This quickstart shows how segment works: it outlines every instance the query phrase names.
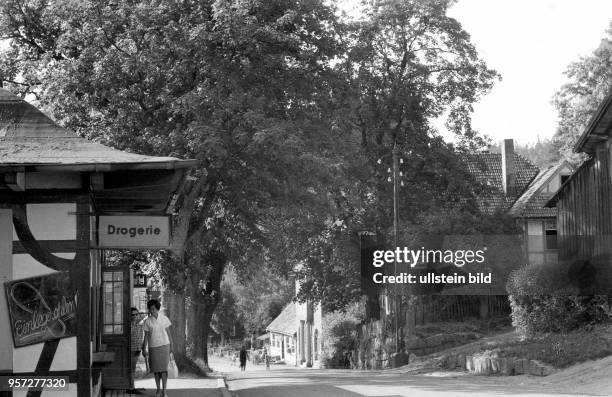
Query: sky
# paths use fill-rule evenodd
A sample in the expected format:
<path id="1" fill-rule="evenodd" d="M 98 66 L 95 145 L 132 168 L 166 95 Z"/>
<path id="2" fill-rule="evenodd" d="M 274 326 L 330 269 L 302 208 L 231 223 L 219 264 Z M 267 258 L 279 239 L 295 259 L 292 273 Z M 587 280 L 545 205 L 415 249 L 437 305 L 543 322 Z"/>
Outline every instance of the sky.
<path id="1" fill-rule="evenodd" d="M 491 92 L 475 105 L 472 118 L 473 128 L 497 141 L 512 137 L 516 142 L 524 144 L 551 137 L 556 129 L 557 113 L 551 102 L 554 94 L 567 80 L 564 72 L 569 64 L 591 54 L 598 46 L 612 20 L 612 0 L 460 0 L 449 10 L 448 15 L 458 20 L 470 35 L 473 43 L 490 68 L 497 70 L 502 75 L 502 81 L 497 82 Z M 355 9 L 358 0 L 345 0 L 342 7 L 348 11 Z M 434 123 L 440 128 L 443 123 Z"/>

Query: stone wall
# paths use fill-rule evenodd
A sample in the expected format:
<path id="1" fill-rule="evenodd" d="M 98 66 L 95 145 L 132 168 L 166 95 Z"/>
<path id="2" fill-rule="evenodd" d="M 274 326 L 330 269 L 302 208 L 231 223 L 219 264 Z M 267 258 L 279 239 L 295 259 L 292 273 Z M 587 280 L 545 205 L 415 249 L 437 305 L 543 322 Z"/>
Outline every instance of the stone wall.
<path id="1" fill-rule="evenodd" d="M 434 353 L 450 348 L 468 343 L 473 340 L 477 339 L 480 336 L 475 333 L 469 332 L 459 332 L 461 333 L 443 334 L 439 334 L 423 338 L 416 336 L 410 336 L 404 339 L 405 352 L 408 354 L 414 354 L 418 356 L 428 355 Z"/>
<path id="2" fill-rule="evenodd" d="M 497 352 L 487 351 L 471 355 L 457 354 L 446 355 L 442 360 L 441 365 L 442 368 L 454 370 L 458 369 L 481 375 L 496 375 L 509 376 L 527 374 L 538 376 L 547 376 L 551 374 L 555 371 L 554 367 L 541 362 L 537 360 L 532 360 L 514 357 L 499 357 Z"/>

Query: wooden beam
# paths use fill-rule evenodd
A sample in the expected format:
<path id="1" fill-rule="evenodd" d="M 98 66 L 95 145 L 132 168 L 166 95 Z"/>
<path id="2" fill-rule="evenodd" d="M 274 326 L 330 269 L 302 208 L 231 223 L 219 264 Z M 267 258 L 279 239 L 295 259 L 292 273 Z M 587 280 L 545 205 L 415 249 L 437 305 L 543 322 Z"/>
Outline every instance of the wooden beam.
<path id="1" fill-rule="evenodd" d="M 62 253 L 68 253 L 75 252 L 77 244 L 74 240 L 43 240 L 38 242 L 41 248 L 49 252 Z M 12 254 L 27 254 L 28 252 L 26 248 L 21 241 L 13 241 L 13 245 Z"/>
<path id="2" fill-rule="evenodd" d="M 43 189 L 39 190 L 27 190 L 23 192 L 13 191 L 0 191 L 0 207 L 5 207 L 9 208 L 13 204 L 36 203 L 75 203 L 79 197 L 88 195 L 87 191 L 80 189 L 75 190 L 53 189 Z"/>
<path id="3" fill-rule="evenodd" d="M 12 209 L 13 215 L 13 223 L 17 236 L 25 249 L 35 260 L 52 269 L 59 271 L 69 270 L 73 261 L 55 256 L 41 246 L 32 233 L 29 226 L 27 217 L 26 204 L 20 205 L 13 205 Z"/>
<path id="4" fill-rule="evenodd" d="M 15 172 L 11 173 L 4 173 L 4 184 L 14 191 L 25 191 L 26 186 L 25 183 L 25 172 Z"/>
<path id="5" fill-rule="evenodd" d="M 104 188 L 104 174 L 102 173 L 91 173 L 90 176 L 90 189 L 95 192 L 96 191 L 103 190 Z"/>
<path id="6" fill-rule="evenodd" d="M 110 189 L 127 188 L 136 189 L 140 187 L 148 187 L 169 185 L 171 189 L 178 184 L 179 179 L 182 175 L 182 171 L 166 170 L 149 170 L 147 171 L 134 171 L 112 172 L 105 174 L 105 189 Z"/>
<path id="7" fill-rule="evenodd" d="M 78 250 L 70 270 L 70 277 L 74 281 L 78 296 L 77 315 L 77 395 L 85 397 L 91 396 L 92 390 L 92 371 L 91 362 L 92 358 L 91 329 L 92 322 L 91 317 L 94 313 L 90 313 L 91 309 L 91 279 L 89 241 L 90 243 L 90 216 L 84 214 L 90 211 L 90 206 L 89 197 L 81 197 L 77 203 L 77 212 L 82 215 L 77 215 L 77 222 L 76 239 Z"/>

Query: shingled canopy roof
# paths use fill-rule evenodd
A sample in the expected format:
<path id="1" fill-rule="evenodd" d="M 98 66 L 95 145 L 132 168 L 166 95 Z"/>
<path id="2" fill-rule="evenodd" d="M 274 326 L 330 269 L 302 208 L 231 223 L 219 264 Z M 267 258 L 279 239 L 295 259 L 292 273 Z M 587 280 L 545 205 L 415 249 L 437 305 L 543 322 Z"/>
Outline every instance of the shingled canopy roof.
<path id="1" fill-rule="evenodd" d="M 526 192 L 516 201 L 508 213 L 515 217 L 530 218 L 556 217 L 556 208 L 545 207 L 552 194 L 542 192 L 542 189 L 558 171 L 566 166 L 571 167 L 565 160 L 555 165 L 550 167 L 539 174 L 530 185 Z"/>
<path id="2" fill-rule="evenodd" d="M 0 166 L 4 168 L 8 166 L 33 166 L 29 169 L 41 170 L 60 169 L 83 171 L 107 171 L 123 169 L 163 169 L 186 168 L 193 167 L 197 163 L 192 160 L 181 160 L 171 157 L 158 157 L 135 154 L 114 149 L 78 136 L 72 132 L 59 126 L 48 117 L 29 103 L 4 89 L 0 88 Z"/>
<path id="3" fill-rule="evenodd" d="M 481 211 L 488 214 L 492 214 L 498 211 L 507 211 L 520 196 L 539 173 L 539 168 L 517 153 L 514 154 L 516 182 L 514 193 L 506 195 L 503 188 L 502 157 L 501 153 L 476 153 L 463 158 L 469 172 L 475 177 L 476 181 L 490 187 L 492 192 L 490 195 L 478 199 L 478 205 Z"/>
<path id="4" fill-rule="evenodd" d="M 279 333 L 284 335 L 291 336 L 296 333 L 296 310 L 295 303 L 292 302 L 284 308 L 282 312 L 269 324 L 266 330 L 270 332 Z"/>
<path id="5" fill-rule="evenodd" d="M 77 172 L 104 173 L 103 185 L 96 188 L 93 193 L 96 209 L 101 212 L 128 212 L 141 211 L 151 213 L 164 212 L 186 171 L 198 163 L 194 160 L 182 160 L 171 157 L 146 156 L 117 150 L 78 136 L 56 124 L 46 115 L 24 100 L 4 89 L 0 88 L 0 172 Z"/>

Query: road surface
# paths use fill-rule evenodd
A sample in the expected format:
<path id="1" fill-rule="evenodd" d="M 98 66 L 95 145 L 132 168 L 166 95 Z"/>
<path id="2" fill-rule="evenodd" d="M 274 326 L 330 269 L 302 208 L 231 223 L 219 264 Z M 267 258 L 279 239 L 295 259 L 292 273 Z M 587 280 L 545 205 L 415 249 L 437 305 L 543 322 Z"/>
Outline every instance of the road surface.
<path id="1" fill-rule="evenodd" d="M 280 367 L 272 366 L 271 371 L 267 371 L 261 366 L 248 366 L 246 372 L 241 372 L 237 369 L 217 360 L 212 360 L 211 365 L 224 374 L 230 393 L 235 397 L 363 397 L 444 397 L 448 396 L 463 397 L 513 396 L 529 397 L 560 396 L 612 395 L 612 383 L 605 374 L 593 381 L 598 383 L 579 382 L 560 373 L 547 377 L 538 377 L 523 375 L 510 377 L 492 376 L 475 376 L 460 372 L 438 372 L 425 375 L 412 375 L 393 370 L 379 371 L 326 370 L 314 369 L 300 369 L 284 366 Z"/>

